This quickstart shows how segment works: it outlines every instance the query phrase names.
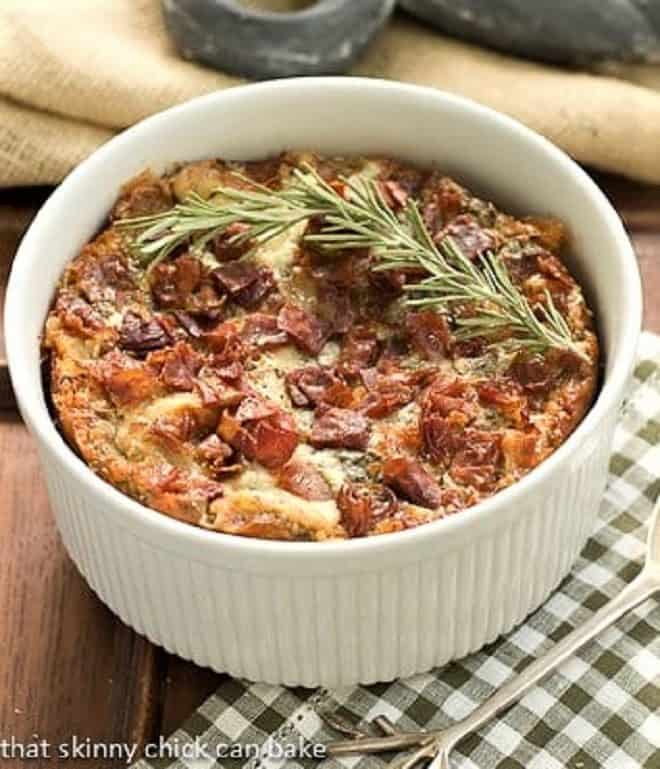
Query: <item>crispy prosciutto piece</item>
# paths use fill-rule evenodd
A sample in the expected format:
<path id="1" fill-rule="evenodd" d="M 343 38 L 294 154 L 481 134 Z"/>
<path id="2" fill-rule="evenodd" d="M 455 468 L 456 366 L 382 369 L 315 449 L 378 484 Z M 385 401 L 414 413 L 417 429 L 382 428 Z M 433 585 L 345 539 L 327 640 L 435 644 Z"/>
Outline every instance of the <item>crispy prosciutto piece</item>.
<path id="1" fill-rule="evenodd" d="M 437 368 L 430 366 L 407 368 L 401 367 L 395 358 L 383 356 L 376 367 L 361 370 L 360 375 L 365 387 L 370 390 L 385 387 L 390 383 L 394 383 L 412 387 L 421 387 L 431 382 L 438 374 Z"/>
<path id="2" fill-rule="evenodd" d="M 272 272 L 266 268 L 261 268 L 255 281 L 239 292 L 233 295 L 234 301 L 244 308 L 252 308 L 258 306 L 272 292 L 275 287 L 275 280 Z"/>
<path id="3" fill-rule="evenodd" d="M 211 274 L 221 291 L 225 293 L 238 304 L 244 307 L 253 307 L 273 289 L 275 284 L 272 271 L 249 261 L 242 260 L 227 263 L 213 270 Z"/>
<path id="4" fill-rule="evenodd" d="M 293 404 L 298 407 L 313 407 L 320 403 L 328 389 L 339 381 L 331 370 L 314 364 L 311 364 L 291 371 L 286 375 L 285 382 L 286 389 Z"/>
<path id="5" fill-rule="evenodd" d="M 112 402 L 118 406 L 127 406 L 139 403 L 147 398 L 151 398 L 158 389 L 159 385 L 158 379 L 154 371 L 145 364 L 115 350 L 99 361 L 95 368 L 95 373 L 105 388 Z"/>
<path id="6" fill-rule="evenodd" d="M 287 303 L 281 309 L 278 315 L 277 321 L 279 329 L 286 332 L 295 344 L 302 350 L 311 355 L 318 355 L 325 344 L 330 334 L 330 330 L 326 324 L 300 307 L 291 303 Z"/>
<path id="7" fill-rule="evenodd" d="M 495 241 L 491 234 L 484 230 L 473 216 L 469 214 L 463 214 L 453 219 L 445 229 L 436 235 L 436 241 L 441 240 L 445 237 L 450 237 L 466 257 L 475 262 L 481 254 L 494 248 Z"/>
<path id="8" fill-rule="evenodd" d="M 238 328 L 236 323 L 232 321 L 226 321 L 219 324 L 214 328 L 204 334 L 204 340 L 207 344 L 213 353 L 213 364 L 216 366 L 224 366 L 229 365 L 234 362 L 243 360 L 245 356 L 245 349 L 238 332 Z"/>
<path id="9" fill-rule="evenodd" d="M 455 481 L 483 490 L 491 489 L 497 479 L 502 460 L 501 444 L 502 438 L 501 433 L 481 431 L 473 428 L 469 428 L 457 433 L 453 430 L 451 441 L 455 452 L 451 461 L 450 474 Z"/>
<path id="10" fill-rule="evenodd" d="M 228 262 L 239 259 L 251 249 L 253 244 L 248 240 L 241 240 L 240 237 L 249 229 L 248 225 L 238 222 L 236 222 L 226 228 L 223 232 L 216 236 L 212 243 L 212 247 L 216 257 L 219 261 Z"/>
<path id="11" fill-rule="evenodd" d="M 333 289 L 340 289 L 347 290 L 356 283 L 358 262 L 361 257 L 366 258 L 367 252 L 363 249 L 347 249 L 333 253 L 332 258 L 328 260 L 328 252 L 322 249 L 317 249 L 312 241 L 306 241 L 301 252 L 301 262 L 307 265 L 310 275 L 316 282 L 316 295 L 318 300 L 324 304 L 333 300 Z M 323 220 L 317 219 L 312 219 L 306 232 L 307 235 L 316 235 L 323 229 Z"/>
<path id="12" fill-rule="evenodd" d="M 391 414 L 414 400 L 421 386 L 435 374 L 435 369 L 423 369 L 407 370 L 398 368 L 393 361 L 382 359 L 377 368 L 362 369 L 360 373 L 361 379 L 367 389 L 367 393 L 359 403 L 359 409 L 368 416 L 374 418 L 382 418 Z"/>
<path id="13" fill-rule="evenodd" d="M 563 375 L 572 377 L 579 375 L 586 378 L 588 371 L 585 365 L 585 360 L 579 356 L 576 352 L 570 350 L 556 349 L 550 349 L 547 354 L 547 358 L 551 366 L 556 370 L 560 371 Z"/>
<path id="14" fill-rule="evenodd" d="M 195 384 L 195 388 L 199 394 L 203 405 L 213 407 L 225 407 L 238 405 L 244 397 L 244 393 L 232 387 L 228 386 L 221 378 L 199 379 Z"/>
<path id="15" fill-rule="evenodd" d="M 286 332 L 279 329 L 276 317 L 262 313 L 252 313 L 246 317 L 241 332 L 241 338 L 247 343 L 259 349 L 268 349 L 280 346 L 288 342 L 288 336 Z"/>
<path id="16" fill-rule="evenodd" d="M 366 450 L 370 433 L 370 424 L 368 419 L 360 413 L 344 408 L 331 407 L 325 409 L 322 414 L 317 415 L 310 437 L 310 444 L 316 448 L 342 448 L 360 450 Z"/>
<path id="17" fill-rule="evenodd" d="M 151 289 L 158 306 L 164 308 L 186 307 L 190 297 L 199 287 L 202 279 L 202 267 L 200 261 L 192 255 L 184 254 L 178 258 L 160 263 L 154 268 L 151 279 Z"/>
<path id="18" fill-rule="evenodd" d="M 235 419 L 242 423 L 244 422 L 263 419 L 277 414 L 280 410 L 276 404 L 257 395 L 248 394 L 241 402 L 235 414 Z"/>
<path id="19" fill-rule="evenodd" d="M 82 297 L 91 303 L 103 301 L 121 301 L 122 294 L 131 292 L 136 288 L 136 284 L 128 266 L 128 260 L 123 252 L 121 241 L 117 242 L 111 234 L 101 237 L 108 250 L 96 255 L 91 255 L 87 258 L 82 258 L 80 263 L 72 265 L 71 272 L 78 284 Z M 85 255 L 89 246 L 81 252 Z"/>
<path id="20" fill-rule="evenodd" d="M 229 460 L 234 458 L 234 450 L 217 435 L 213 434 L 203 440 L 198 446 L 196 451 L 196 455 L 199 460 L 208 467 L 211 472 L 217 476 L 227 475 L 240 469 L 241 465 Z"/>
<path id="21" fill-rule="evenodd" d="M 422 421 L 435 416 L 446 417 L 452 417 L 453 421 L 468 424 L 478 415 L 477 392 L 473 385 L 459 379 L 449 379 L 440 375 L 431 382 L 422 399 Z"/>
<path id="22" fill-rule="evenodd" d="M 199 475 L 193 475 L 181 468 L 166 464 L 151 466 L 138 465 L 135 470 L 135 476 L 140 478 L 143 486 L 149 488 L 148 504 L 158 510 L 181 520 L 197 523 L 210 502 L 221 497 L 223 492 L 222 485 L 216 481 Z"/>
<path id="23" fill-rule="evenodd" d="M 417 197 L 425 180 L 428 175 L 427 171 L 411 166 L 405 165 L 398 161 L 388 158 L 380 160 L 381 170 L 378 177 L 385 182 L 392 182 L 401 190 L 405 193 L 406 197 Z"/>
<path id="24" fill-rule="evenodd" d="M 211 274 L 217 283 L 220 289 L 231 296 L 235 296 L 253 283 L 258 278 L 259 272 L 258 266 L 252 262 L 243 260 L 243 261 L 225 264 L 213 270 Z"/>
<path id="25" fill-rule="evenodd" d="M 219 436 L 232 446 L 243 453 L 248 459 L 256 461 L 271 469 L 284 465 L 290 458 L 298 443 L 298 435 L 293 418 L 273 403 L 251 393 L 242 400 L 234 416 L 224 415 L 218 428 Z"/>
<path id="26" fill-rule="evenodd" d="M 191 413 L 183 411 L 183 413 L 170 415 L 166 415 L 156 418 L 149 427 L 149 432 L 152 438 L 155 439 L 171 451 L 176 452 L 180 451 L 182 444 L 191 440 L 197 425 L 194 418 Z"/>
<path id="27" fill-rule="evenodd" d="M 380 351 L 380 344 L 373 330 L 366 326 L 356 326 L 349 331 L 344 340 L 337 365 L 338 370 L 341 375 L 350 380 L 359 376 L 361 370 L 373 366 L 377 361 Z"/>
<path id="28" fill-rule="evenodd" d="M 444 417 L 435 415 L 422 415 L 420 422 L 420 428 L 422 435 L 424 447 L 428 455 L 433 462 L 447 466 L 450 462 L 457 447 L 455 433 L 456 424 Z"/>
<path id="29" fill-rule="evenodd" d="M 393 492 L 388 488 L 380 484 L 366 483 L 349 483 L 344 484 L 340 490 L 337 499 L 337 505 L 341 513 L 341 523 L 351 537 L 358 537 L 366 535 L 372 525 L 398 512 L 399 504 Z"/>
<path id="30" fill-rule="evenodd" d="M 144 318 L 136 313 L 129 311 L 124 314 L 119 333 L 119 345 L 122 349 L 141 354 L 167 346 L 173 340 L 160 320 L 153 316 Z"/>
<path id="31" fill-rule="evenodd" d="M 496 410 L 517 426 L 521 427 L 526 423 L 528 415 L 527 400 L 518 384 L 510 380 L 508 381 L 491 381 L 480 384 L 477 388 L 480 402 Z"/>
<path id="32" fill-rule="evenodd" d="M 431 310 L 426 310 L 419 312 L 409 312 L 406 316 L 405 324 L 407 333 L 413 348 L 427 360 L 440 360 L 446 357 L 450 344 L 450 333 L 446 319 L 441 315 Z"/>
<path id="33" fill-rule="evenodd" d="M 502 438 L 501 446 L 505 464 L 507 471 L 514 472 L 517 470 L 529 469 L 533 467 L 541 460 L 537 450 L 538 436 L 533 432 L 525 432 L 518 430 L 506 430 Z"/>
<path id="34" fill-rule="evenodd" d="M 454 480 L 467 486 L 471 486 L 482 491 L 488 491 L 493 489 L 498 473 L 497 468 L 493 465 L 456 465 L 451 467 L 450 474 Z"/>
<path id="35" fill-rule="evenodd" d="M 273 157 L 254 161 L 247 161 L 242 164 L 244 169 L 244 175 L 253 181 L 259 184 L 276 189 L 280 186 L 282 178 L 286 176 L 290 170 L 285 154 L 282 153 Z"/>
<path id="36" fill-rule="evenodd" d="M 79 337 L 90 337 L 103 328 L 103 320 L 95 309 L 82 298 L 68 294 L 62 294 L 58 299 L 54 311 L 59 315 L 63 327 L 72 334 Z"/>
<path id="37" fill-rule="evenodd" d="M 235 528 L 225 528 L 224 530 L 232 534 L 249 538 L 266 539 L 282 541 L 289 541 L 294 539 L 291 529 L 279 521 L 264 515 L 262 520 L 257 517 L 241 523 Z M 223 513 L 223 507 L 231 511 L 233 506 L 231 500 L 223 500 L 224 505 L 220 506 L 216 504 L 216 508 L 219 513 Z"/>
<path id="38" fill-rule="evenodd" d="M 510 367 L 508 372 L 511 377 L 522 385 L 525 391 L 533 395 L 547 394 L 555 384 L 557 379 L 557 373 L 546 358 L 541 355 L 533 355 L 522 351 L 517 353 Z"/>
<path id="39" fill-rule="evenodd" d="M 201 357 L 185 342 L 179 342 L 171 348 L 150 353 L 147 359 L 147 364 L 159 372 L 159 379 L 169 388 L 182 391 L 192 391 L 195 385 L 197 375 L 202 365 Z"/>
<path id="40" fill-rule="evenodd" d="M 461 433 L 458 443 L 458 449 L 454 457 L 453 464 L 459 466 L 471 466 L 494 465 L 498 464 L 501 458 L 501 435 L 496 432 L 481 431 L 473 428 L 469 428 Z"/>
<path id="41" fill-rule="evenodd" d="M 332 282 L 327 278 L 319 277 L 319 285 L 317 289 L 318 311 L 323 323 L 327 323 L 333 333 L 343 334 L 349 331 L 353 324 L 355 316 L 348 287 L 343 285 Z"/>
<path id="42" fill-rule="evenodd" d="M 321 401 L 317 408 L 317 413 L 321 413 L 322 410 L 330 406 L 334 406 L 347 409 L 356 408 L 356 396 L 355 392 L 349 385 L 342 381 L 336 381 L 325 390 L 321 398 Z"/>
<path id="43" fill-rule="evenodd" d="M 119 198 L 112 209 L 110 216 L 112 220 L 122 219 L 153 214 L 167 210 L 172 204 L 172 196 L 168 184 L 162 179 L 149 170 L 145 170 L 133 179 L 122 185 Z"/>
<path id="44" fill-rule="evenodd" d="M 243 366 L 241 362 L 237 360 L 235 360 L 225 365 L 216 365 L 214 372 L 220 379 L 235 383 L 241 379 L 244 372 Z"/>
<path id="45" fill-rule="evenodd" d="M 368 279 L 371 286 L 377 291 L 392 295 L 399 295 L 403 292 L 403 288 L 411 276 L 410 272 L 402 269 L 389 269 L 380 271 L 370 271 L 368 275 Z"/>
<path id="46" fill-rule="evenodd" d="M 368 373 L 376 371 L 373 369 L 362 370 L 362 378 L 369 390 L 359 404 L 360 411 L 371 418 L 382 418 L 391 414 L 409 403 L 415 398 L 418 388 L 410 381 L 392 376 Z"/>
<path id="47" fill-rule="evenodd" d="M 442 488 L 420 463 L 413 459 L 406 457 L 395 457 L 386 461 L 383 467 L 383 474 L 384 482 L 394 490 L 397 494 L 415 504 L 432 509 L 436 509 L 442 504 L 443 498 Z"/>
<path id="48" fill-rule="evenodd" d="M 444 177 L 437 173 L 432 173 L 422 191 L 422 218 L 431 235 L 435 238 L 448 222 L 462 211 L 467 201 L 467 195 L 465 190 L 450 178 Z"/>
<path id="49" fill-rule="evenodd" d="M 201 338 L 204 332 L 202 327 L 192 314 L 182 310 L 174 310 L 172 314 L 173 314 L 179 324 L 186 332 L 191 337 L 197 339 Z"/>
<path id="50" fill-rule="evenodd" d="M 406 207 L 408 199 L 408 191 L 398 182 L 393 180 L 379 181 L 379 189 L 382 196 L 388 206 L 394 209 L 402 209 Z"/>
<path id="51" fill-rule="evenodd" d="M 566 267 L 555 254 L 547 252 L 543 252 L 537 256 L 537 265 L 540 272 L 548 278 L 555 282 L 561 287 L 567 291 L 571 291 L 574 285 L 573 281 Z"/>
<path id="52" fill-rule="evenodd" d="M 256 461 L 268 468 L 276 468 L 281 466 L 289 460 L 298 445 L 298 437 L 294 421 L 291 416 L 282 411 L 277 414 L 265 419 L 258 420 L 252 425 L 246 427 L 247 439 L 243 444 L 242 450 L 247 457 Z"/>
<path id="53" fill-rule="evenodd" d="M 415 389 L 401 384 L 391 383 L 390 385 L 368 393 L 366 395 L 359 405 L 360 410 L 368 417 L 380 419 L 389 415 L 411 402 L 415 396 Z"/>
<path id="54" fill-rule="evenodd" d="M 283 466 L 279 472 L 277 478 L 278 485 L 285 490 L 304 499 L 319 501 L 332 499 L 332 490 L 323 476 L 312 463 L 292 459 Z"/>
<path id="55" fill-rule="evenodd" d="M 199 323 L 217 321 L 221 315 L 227 297 L 220 295 L 208 274 L 198 258 L 186 253 L 170 261 L 161 262 L 154 268 L 150 278 L 151 293 L 158 308 L 171 310 L 179 322 L 193 337 L 196 333 L 186 316 L 186 312 Z"/>
<path id="56" fill-rule="evenodd" d="M 486 340 L 482 337 L 476 337 L 457 341 L 452 345 L 452 350 L 454 359 L 463 358 L 474 358 L 482 356 L 486 351 L 488 344 Z"/>
<path id="57" fill-rule="evenodd" d="M 455 417 L 453 412 L 448 418 L 435 415 L 421 417 L 421 428 L 425 449 L 432 461 L 449 469 L 453 477 L 462 483 L 471 483 L 481 489 L 493 480 L 501 464 L 501 433 L 484 431 L 465 426 Z"/>

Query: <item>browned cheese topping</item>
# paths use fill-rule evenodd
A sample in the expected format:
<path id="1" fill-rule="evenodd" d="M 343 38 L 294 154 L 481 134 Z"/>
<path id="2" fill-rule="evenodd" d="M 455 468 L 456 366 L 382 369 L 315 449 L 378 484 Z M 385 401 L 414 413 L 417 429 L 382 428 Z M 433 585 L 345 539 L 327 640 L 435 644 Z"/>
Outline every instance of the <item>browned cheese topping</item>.
<path id="1" fill-rule="evenodd" d="M 205 528 L 244 536 L 291 540 L 326 540 L 396 532 L 456 513 L 516 482 L 556 449 L 578 424 L 592 401 L 597 381 L 598 347 L 590 313 L 580 289 L 560 259 L 566 235 L 560 222 L 551 219 L 511 217 L 442 174 L 381 158 L 324 159 L 307 153 L 290 153 L 261 163 L 230 163 L 214 160 L 184 165 L 160 177 L 146 171 L 124 186 L 104 228 L 65 269 L 47 322 L 43 344 L 50 357 L 50 384 L 58 423 L 67 440 L 94 472 L 130 497 L 162 513 Z M 164 259 L 146 267 L 136 258 L 130 234 L 117 220 L 166 211 L 193 191 L 212 201 L 218 187 L 246 184 L 234 171 L 274 190 L 284 189 L 303 159 L 331 184 L 343 177 L 376 179 L 393 212 L 415 199 L 429 235 L 437 243 L 448 235 L 474 263 L 486 250 L 501 259 L 516 287 L 532 304 L 549 293 L 583 354 L 555 349 L 533 353 L 481 338 L 458 341 L 450 314 L 405 305 L 404 286 L 419 277 L 406 270 L 376 272 L 369 248 L 352 248 L 330 254 L 303 237 L 319 223 L 305 220 L 262 245 L 235 242 L 236 226 L 213 237 L 201 253 L 183 242 Z"/>

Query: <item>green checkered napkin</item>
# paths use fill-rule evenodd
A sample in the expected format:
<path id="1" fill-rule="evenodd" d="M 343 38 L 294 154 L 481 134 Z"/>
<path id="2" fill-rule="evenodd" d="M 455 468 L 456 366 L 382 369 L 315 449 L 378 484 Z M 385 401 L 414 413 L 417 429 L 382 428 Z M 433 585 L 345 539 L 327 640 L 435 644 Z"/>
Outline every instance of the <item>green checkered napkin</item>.
<path id="1" fill-rule="evenodd" d="M 465 716 L 514 673 L 592 615 L 637 575 L 644 557 L 647 519 L 660 488 L 660 338 L 644 333 L 633 386 L 622 413 L 615 440 L 610 479 L 597 527 L 569 576 L 545 604 L 512 633 L 474 655 L 431 672 L 394 683 L 330 691 L 289 689 L 228 679 L 170 739 L 182 745 L 198 739 L 202 744 L 246 743 L 263 745 L 264 757 L 259 760 L 167 759 L 139 762 L 134 769 L 260 769 L 297 769 L 319 765 L 309 760 L 273 759 L 272 743 L 283 745 L 304 738 L 315 742 L 338 738 L 320 720 L 318 712 L 329 709 L 354 722 L 385 713 L 400 729 L 442 728 Z M 660 603 L 650 600 L 609 629 L 502 716 L 462 742 L 452 755 L 455 769 L 660 769 Z M 322 769 L 376 769 L 386 764 L 378 757 L 357 757 L 324 760 Z"/>

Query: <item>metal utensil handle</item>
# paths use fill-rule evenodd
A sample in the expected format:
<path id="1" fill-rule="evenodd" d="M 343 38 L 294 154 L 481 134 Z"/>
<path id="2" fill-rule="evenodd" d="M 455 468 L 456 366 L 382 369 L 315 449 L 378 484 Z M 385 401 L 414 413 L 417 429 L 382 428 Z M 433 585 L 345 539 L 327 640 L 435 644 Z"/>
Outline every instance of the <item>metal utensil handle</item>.
<path id="1" fill-rule="evenodd" d="M 443 744 L 452 747 L 465 736 L 477 730 L 495 716 L 519 700 L 540 681 L 559 666 L 587 643 L 628 612 L 649 598 L 660 589 L 660 580 L 649 569 L 645 569 L 622 592 L 597 612 L 586 622 L 570 633 L 545 654 L 530 664 L 518 675 L 506 683 L 486 701 L 479 706 L 466 718 L 443 732 Z"/>
<path id="2" fill-rule="evenodd" d="M 385 752 L 391 750 L 400 750 L 428 744 L 430 737 L 442 742 L 444 756 L 464 737 L 477 730 L 495 716 L 519 700 L 540 681 L 564 662 L 587 643 L 620 618 L 660 590 L 660 570 L 655 566 L 647 566 L 622 592 L 597 612 L 586 622 L 571 632 L 550 650 L 532 663 L 521 673 L 510 680 L 462 721 L 444 730 L 394 734 L 383 737 L 364 737 L 330 743 L 327 747 L 330 755 Z"/>

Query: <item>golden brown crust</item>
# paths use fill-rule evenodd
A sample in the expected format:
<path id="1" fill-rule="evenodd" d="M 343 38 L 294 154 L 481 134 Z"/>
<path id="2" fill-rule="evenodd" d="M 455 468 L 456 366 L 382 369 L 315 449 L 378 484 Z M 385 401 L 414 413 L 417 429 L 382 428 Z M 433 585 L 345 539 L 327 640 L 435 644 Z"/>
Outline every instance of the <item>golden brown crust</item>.
<path id="1" fill-rule="evenodd" d="M 161 178 L 147 171 L 124 185 L 106 227 L 75 258 L 64 273 L 45 330 L 45 346 L 51 358 L 51 391 L 57 419 L 67 440 L 97 474 L 128 495 L 164 514 L 207 528 L 245 536 L 290 540 L 343 538 L 399 531 L 463 509 L 515 482 L 555 450 L 579 423 L 592 401 L 597 384 L 598 346 L 590 313 L 579 288 L 560 259 L 566 235 L 560 222 L 546 218 L 515 219 L 469 193 L 452 179 L 386 159 L 324 159 L 306 153 L 243 164 L 211 160 L 184 165 Z M 401 301 L 404 274 L 372 272 L 369 252 L 352 250 L 335 255 L 332 261 L 302 241 L 306 224 L 259 249 L 236 245 L 220 233 L 203 259 L 181 247 L 155 268 L 145 272 L 133 256 L 128 233 L 116 226 L 117 219 L 163 211 L 192 191 L 208 199 L 219 185 L 246 184 L 234 171 L 274 188 L 284 185 L 301 160 L 314 163 L 325 180 L 364 172 L 381 180 L 383 196 L 394 209 L 413 195 L 433 238 L 451 235 L 470 259 L 487 249 L 501 256 L 513 280 L 531 302 L 550 292 L 586 359 L 553 350 L 543 356 L 509 352 L 481 341 L 457 342 L 448 319 L 433 312 L 408 312 Z"/>

